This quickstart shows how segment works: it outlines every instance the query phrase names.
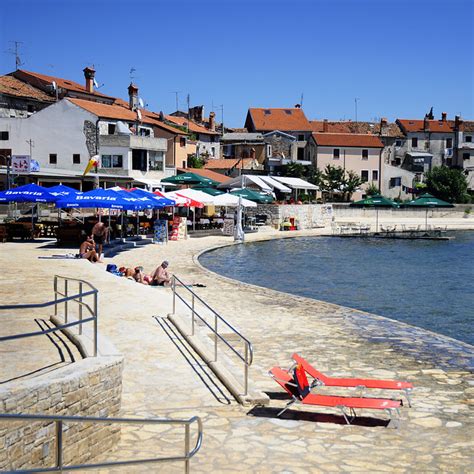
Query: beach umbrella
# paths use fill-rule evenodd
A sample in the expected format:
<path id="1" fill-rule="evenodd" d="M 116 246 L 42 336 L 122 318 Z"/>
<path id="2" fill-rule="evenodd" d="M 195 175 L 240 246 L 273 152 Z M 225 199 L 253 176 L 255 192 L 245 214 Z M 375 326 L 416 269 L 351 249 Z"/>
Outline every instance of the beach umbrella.
<path id="1" fill-rule="evenodd" d="M 79 194 L 82 192 L 67 186 L 61 184 L 52 187 L 44 188 L 51 194 L 59 198 L 63 196 L 67 196 L 72 195 Z"/>
<path id="2" fill-rule="evenodd" d="M 257 203 L 233 194 L 229 193 L 225 193 L 214 197 L 215 200 L 214 203 L 216 206 L 229 207 L 236 207 L 240 205 L 244 207 L 257 207 Z"/>
<path id="3" fill-rule="evenodd" d="M 161 178 L 161 183 L 177 184 L 184 184 L 182 185 L 191 184 L 189 185 L 196 184 L 200 184 L 208 186 L 216 186 L 220 183 L 210 178 L 204 177 L 195 173 L 190 172 L 186 172 L 181 174 L 162 179 Z"/>
<path id="4" fill-rule="evenodd" d="M 48 189 L 34 184 L 30 184 L 15 188 L 0 192 L 0 202 L 41 203 L 55 202 L 58 198 L 52 194 L 49 193 Z"/>
<path id="5" fill-rule="evenodd" d="M 214 205 L 214 201 L 215 197 L 211 195 L 195 189 L 187 188 L 189 189 L 182 189 L 174 191 L 181 196 L 186 196 L 184 197 L 190 198 L 205 205 Z"/>
<path id="6" fill-rule="evenodd" d="M 243 212 L 242 197 L 240 196 L 239 195 L 238 200 L 239 200 L 237 210 L 237 220 L 235 229 L 234 240 L 243 242 L 245 238 L 245 235 L 243 229 L 242 222 L 243 216 Z"/>
<path id="7" fill-rule="evenodd" d="M 203 186 L 197 185 L 199 186 L 194 186 L 190 189 L 197 190 L 203 192 L 212 196 L 216 196 L 224 193 L 224 192 L 217 189 L 205 186 Z"/>
<path id="8" fill-rule="evenodd" d="M 381 195 L 372 195 L 368 196 L 364 199 L 357 201 L 350 204 L 351 207 L 371 207 L 375 208 L 376 212 L 376 232 L 378 232 L 378 216 L 379 208 L 399 208 L 399 205 L 394 201 Z"/>
<path id="9" fill-rule="evenodd" d="M 153 204 L 153 207 L 157 208 L 161 208 L 175 205 L 175 201 L 171 199 L 156 194 L 139 188 L 135 188 L 126 191 L 135 196 L 144 197 L 151 200 Z"/>
<path id="10" fill-rule="evenodd" d="M 61 208 L 100 208 L 126 210 L 135 210 L 146 207 L 146 205 L 141 204 L 133 197 L 127 199 L 114 190 L 98 188 L 91 191 L 71 196 L 65 196 L 56 202 L 56 207 Z"/>
<path id="11" fill-rule="evenodd" d="M 204 204 L 189 197 L 182 195 L 176 191 L 165 193 L 164 192 L 164 196 L 175 201 L 175 205 L 179 207 L 192 207 L 203 208 Z"/>
<path id="12" fill-rule="evenodd" d="M 405 204 L 405 206 L 410 207 L 421 208 L 425 208 L 425 230 L 429 229 L 428 228 L 427 220 L 428 218 L 428 212 L 429 208 L 443 208 L 454 207 L 454 205 L 450 203 L 437 198 L 432 195 L 428 193 L 421 194 L 417 199 L 411 201 Z"/>
<path id="13" fill-rule="evenodd" d="M 241 188 L 239 189 L 234 189 L 229 193 L 231 194 L 242 197 L 249 200 L 259 203 L 264 204 L 273 202 L 273 196 L 264 192 L 251 189 L 247 188 Z"/>

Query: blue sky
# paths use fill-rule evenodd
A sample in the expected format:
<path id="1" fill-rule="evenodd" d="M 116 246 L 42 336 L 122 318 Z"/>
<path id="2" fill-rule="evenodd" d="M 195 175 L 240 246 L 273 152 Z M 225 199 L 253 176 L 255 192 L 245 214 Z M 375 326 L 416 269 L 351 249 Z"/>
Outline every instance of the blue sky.
<path id="1" fill-rule="evenodd" d="M 6 53 L 14 40 L 21 41 L 22 68 L 83 82 L 82 68 L 94 63 L 102 93 L 126 98 L 130 68 L 136 68 L 135 81 L 150 110 L 171 112 L 175 109 L 175 91 L 179 91 L 179 107 L 185 109 L 186 94 L 190 94 L 191 105 L 204 105 L 206 114 L 214 107 L 220 121 L 220 105 L 224 104 L 224 120 L 230 126 L 243 126 L 248 107 L 289 107 L 299 102 L 303 92 L 303 107 L 308 118 L 355 119 L 355 98 L 358 98 L 358 120 L 368 120 L 384 116 L 390 118 L 422 118 L 432 105 L 437 116 L 444 110 L 451 117 L 460 112 L 465 119 L 474 119 L 473 65 L 474 61 L 473 4 L 472 0 L 313 0 L 205 0 L 201 1 L 121 0 L 2 0 L 0 14 L 0 74 L 14 71 L 15 57 Z"/>

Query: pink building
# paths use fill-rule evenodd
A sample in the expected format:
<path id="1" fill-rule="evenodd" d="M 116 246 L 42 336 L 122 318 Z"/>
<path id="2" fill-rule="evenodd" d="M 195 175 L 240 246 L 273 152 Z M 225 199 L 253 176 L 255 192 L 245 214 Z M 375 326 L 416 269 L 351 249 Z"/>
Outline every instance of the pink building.
<path id="1" fill-rule="evenodd" d="M 348 171 L 352 170 L 360 176 L 364 182 L 361 191 L 355 192 L 352 198 L 355 200 L 361 199 L 365 193 L 364 190 L 368 185 L 373 184 L 381 189 L 382 178 L 381 174 L 382 168 L 382 151 L 384 146 L 381 140 L 377 136 L 366 134 L 338 133 L 312 133 L 316 144 L 316 167 L 323 171 L 328 164 L 332 166 L 338 166 Z"/>

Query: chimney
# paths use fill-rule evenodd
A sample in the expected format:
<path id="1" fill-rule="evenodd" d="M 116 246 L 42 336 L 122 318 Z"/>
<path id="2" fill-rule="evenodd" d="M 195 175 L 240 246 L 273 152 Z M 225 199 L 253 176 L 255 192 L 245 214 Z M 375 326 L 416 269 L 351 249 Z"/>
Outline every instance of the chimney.
<path id="1" fill-rule="evenodd" d="M 446 112 L 442 112 L 442 121 L 446 122 L 447 118 L 447 114 Z"/>
<path id="2" fill-rule="evenodd" d="M 384 134 L 387 130 L 388 125 L 388 121 L 387 118 L 381 118 L 380 123 L 380 135 L 384 135 Z"/>
<path id="3" fill-rule="evenodd" d="M 423 124 L 424 131 L 429 131 L 430 127 L 429 124 L 429 120 L 427 116 L 425 116 L 424 121 L 424 126 Z"/>
<path id="4" fill-rule="evenodd" d="M 301 104 L 297 103 L 299 104 L 295 104 L 294 108 L 300 109 L 301 108 Z"/>
<path id="5" fill-rule="evenodd" d="M 93 93 L 94 91 L 94 83 L 95 71 L 93 68 L 89 67 L 85 67 L 83 70 L 85 79 L 85 87 L 87 92 L 89 93 Z"/>
<path id="6" fill-rule="evenodd" d="M 326 133 L 328 132 L 328 121 L 329 120 L 325 119 L 323 121 L 323 132 Z"/>
<path id="7" fill-rule="evenodd" d="M 138 108 L 138 87 L 132 83 L 131 82 L 128 88 L 129 98 L 129 106 L 130 110 L 133 110 Z"/>
<path id="8" fill-rule="evenodd" d="M 214 112 L 210 112 L 209 117 L 209 130 L 211 131 L 215 131 L 215 114 Z"/>
<path id="9" fill-rule="evenodd" d="M 456 115 L 455 118 L 454 130 L 457 131 L 459 131 L 461 126 L 463 122 L 463 121 L 460 115 Z"/>

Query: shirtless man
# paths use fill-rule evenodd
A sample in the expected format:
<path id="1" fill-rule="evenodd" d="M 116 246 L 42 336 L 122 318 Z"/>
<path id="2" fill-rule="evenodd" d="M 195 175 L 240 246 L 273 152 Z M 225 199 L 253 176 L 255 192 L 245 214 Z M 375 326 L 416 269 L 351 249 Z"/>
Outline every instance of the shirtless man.
<path id="1" fill-rule="evenodd" d="M 88 259 L 91 262 L 100 262 L 99 257 L 96 252 L 95 249 L 95 244 L 93 239 L 90 235 L 80 246 L 79 251 L 80 258 Z"/>
<path id="2" fill-rule="evenodd" d="M 94 226 L 92 230 L 92 236 L 95 242 L 98 246 L 98 251 L 99 259 L 103 252 L 103 243 L 107 241 L 109 230 L 108 223 L 98 221 Z"/>
<path id="3" fill-rule="evenodd" d="M 171 283 L 171 278 L 167 270 L 168 265 L 169 267 L 169 262 L 167 261 L 163 261 L 161 265 L 153 272 L 151 276 L 152 280 L 151 285 L 156 286 L 164 286 Z"/>

